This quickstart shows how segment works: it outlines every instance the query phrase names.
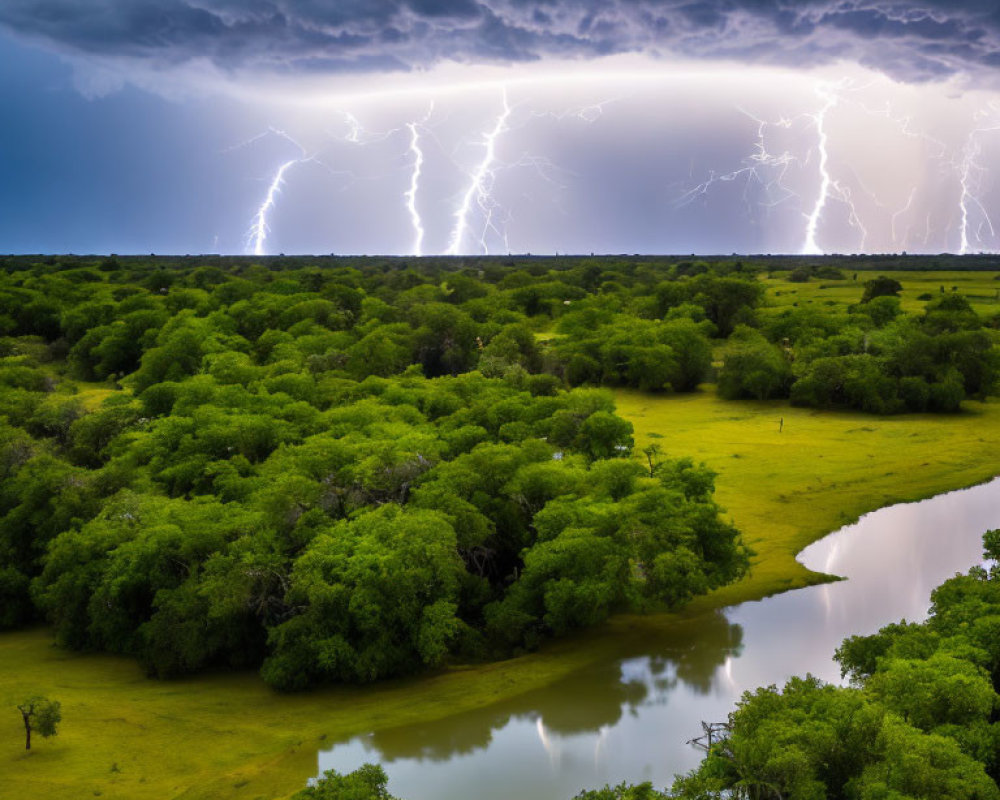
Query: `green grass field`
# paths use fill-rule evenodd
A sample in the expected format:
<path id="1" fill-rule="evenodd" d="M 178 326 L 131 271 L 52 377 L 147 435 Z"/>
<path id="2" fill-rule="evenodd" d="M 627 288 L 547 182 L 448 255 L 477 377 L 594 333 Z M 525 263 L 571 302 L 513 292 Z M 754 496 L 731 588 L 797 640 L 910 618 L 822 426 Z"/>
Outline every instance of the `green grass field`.
<path id="1" fill-rule="evenodd" d="M 541 653 L 497 664 L 452 670 L 416 680 L 358 689 L 337 689 L 292 696 L 274 694 L 253 674 L 215 675 L 167 683 L 147 680 L 131 660 L 101 655 L 78 655 L 56 649 L 46 629 L 0 635 L 0 797 L 271 798 L 294 793 L 315 770 L 317 750 L 328 741 L 370 729 L 441 717 L 543 686 L 620 647 L 623 638 L 655 636 L 657 630 L 677 622 L 672 615 L 619 618 L 598 631 L 545 648 Z M 656 398 L 631 392 L 618 395 L 620 411 L 635 423 L 639 445 L 656 440 L 668 455 L 690 455 L 718 471 L 718 497 L 756 552 L 750 577 L 696 602 L 692 611 L 752 599 L 817 580 L 792 558 L 804 545 L 862 513 L 899 500 L 912 500 L 984 480 L 1000 471 L 1000 403 L 969 404 L 969 412 L 955 416 L 910 416 L 885 418 L 794 409 L 779 403 L 727 403 L 708 390 L 694 395 Z M 19 713 L 12 706 L 22 695 L 38 692 L 63 701 L 64 720 L 58 738 L 37 741 L 30 754 L 25 754 Z"/>
<path id="2" fill-rule="evenodd" d="M 978 313 L 988 317 L 1000 312 L 1000 273 L 967 271 L 915 272 L 863 272 L 853 273 L 844 269 L 845 280 L 811 279 L 805 283 L 788 282 L 788 272 L 775 272 L 773 277 L 762 276 L 771 308 L 779 309 L 797 304 L 801 307 L 813 306 L 824 307 L 857 303 L 862 296 L 864 282 L 880 275 L 896 279 L 903 285 L 901 296 L 903 311 L 920 312 L 928 301 L 918 299 L 926 294 L 936 298 L 944 292 L 956 291 L 966 297 Z"/>
<path id="3" fill-rule="evenodd" d="M 697 603 L 737 602 L 812 583 L 817 579 L 794 560 L 794 555 L 812 541 L 871 510 L 898 502 L 924 498 L 948 489 L 979 483 L 1000 472 L 1000 403 L 966 403 L 967 412 L 955 416 L 911 415 L 885 417 L 794 408 L 783 402 L 729 402 L 719 399 L 710 388 L 702 394 L 662 398 L 625 391 L 617 394 L 619 412 L 634 422 L 637 447 L 656 441 L 668 456 L 689 456 L 718 472 L 716 497 L 741 530 L 755 553 L 750 577 Z"/>
<path id="4" fill-rule="evenodd" d="M 638 447 L 656 441 L 667 456 L 691 456 L 717 471 L 717 497 L 756 552 L 749 577 L 695 602 L 684 614 L 618 618 L 594 632 L 547 646 L 539 653 L 491 665 L 452 669 L 423 678 L 364 688 L 338 688 L 292 696 L 274 694 L 253 674 L 219 674 L 172 682 L 149 681 L 131 660 L 101 655 L 80 655 L 56 649 L 47 630 L 0 634 L 0 798 L 266 798 L 285 797 L 300 788 L 315 771 L 317 750 L 340 738 L 378 728 L 443 717 L 541 687 L 636 640 L 646 641 L 695 612 L 760 597 L 824 579 L 803 569 L 793 557 L 806 544 L 866 512 L 897 501 L 912 500 L 980 482 L 1000 472 L 1000 403 L 967 403 L 967 412 L 952 416 L 911 415 L 888 418 L 790 408 L 786 403 L 725 403 L 708 387 L 693 395 L 656 397 L 630 392 L 617 393 L 619 411 L 634 423 Z M 14 703 L 37 692 L 62 701 L 64 722 L 56 739 L 35 741 L 31 753 L 23 751 L 23 727 Z M 1000 286 L 991 273 L 904 274 L 906 304 L 945 281 L 977 296 Z M 861 286 L 848 280 L 836 289 L 820 289 L 821 281 L 799 284 L 767 280 L 774 302 L 856 302 Z"/>

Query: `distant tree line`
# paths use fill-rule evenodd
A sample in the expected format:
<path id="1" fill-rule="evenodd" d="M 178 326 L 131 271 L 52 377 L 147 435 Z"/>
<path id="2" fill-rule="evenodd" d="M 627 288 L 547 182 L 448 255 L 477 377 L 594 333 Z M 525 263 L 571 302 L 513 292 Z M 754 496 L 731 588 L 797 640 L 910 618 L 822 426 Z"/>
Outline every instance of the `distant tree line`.
<path id="1" fill-rule="evenodd" d="M 789 397 L 792 404 L 820 408 L 852 408 L 879 414 L 958 411 L 967 396 L 981 399 L 996 393 L 1000 369 L 1000 353 L 995 344 L 995 333 L 972 309 L 967 299 L 952 292 L 925 304 L 922 315 L 903 314 L 898 297 L 899 283 L 879 277 L 867 282 L 862 302 L 842 313 L 809 308 L 792 308 L 762 318 L 756 328 L 742 326 L 735 330 L 724 349 L 718 380 L 720 394 L 728 399 Z"/>

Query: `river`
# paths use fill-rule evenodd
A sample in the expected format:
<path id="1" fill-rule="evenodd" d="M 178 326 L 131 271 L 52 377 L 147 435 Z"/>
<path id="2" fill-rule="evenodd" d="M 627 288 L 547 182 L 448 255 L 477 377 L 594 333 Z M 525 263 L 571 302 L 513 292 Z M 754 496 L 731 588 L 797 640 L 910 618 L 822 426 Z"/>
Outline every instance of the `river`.
<path id="1" fill-rule="evenodd" d="M 983 531 L 1000 526 L 1000 478 L 982 485 L 872 512 L 801 551 L 798 559 L 810 569 L 845 576 L 848 580 L 802 589 L 693 618 L 638 648 L 632 643 L 617 658 L 591 666 L 551 686 L 496 705 L 426 724 L 376 731 L 338 744 L 319 754 L 319 770 L 351 771 L 366 761 L 382 763 L 389 777 L 390 793 L 411 800 L 569 800 L 582 789 L 617 783 L 650 780 L 659 788 L 669 785 L 674 774 L 694 768 L 701 754 L 685 742 L 700 733 L 700 721 L 724 721 L 743 691 L 808 673 L 834 683 L 841 678 L 832 654 L 847 635 L 870 633 L 891 621 L 925 619 L 931 590 L 943 580 L 981 561 Z"/>

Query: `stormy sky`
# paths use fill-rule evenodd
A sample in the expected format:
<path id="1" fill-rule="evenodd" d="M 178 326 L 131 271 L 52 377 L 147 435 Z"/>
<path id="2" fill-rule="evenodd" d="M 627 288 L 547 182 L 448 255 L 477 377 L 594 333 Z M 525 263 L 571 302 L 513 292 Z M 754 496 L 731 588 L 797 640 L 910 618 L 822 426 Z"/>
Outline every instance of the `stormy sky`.
<path id="1" fill-rule="evenodd" d="M 992 217 L 1000 197 L 1000 4 L 983 0 L 806 0 L 635 0 L 5 0 L 0 6 L 0 252 L 473 254 L 478 253 L 980 252 L 1000 249 Z"/>

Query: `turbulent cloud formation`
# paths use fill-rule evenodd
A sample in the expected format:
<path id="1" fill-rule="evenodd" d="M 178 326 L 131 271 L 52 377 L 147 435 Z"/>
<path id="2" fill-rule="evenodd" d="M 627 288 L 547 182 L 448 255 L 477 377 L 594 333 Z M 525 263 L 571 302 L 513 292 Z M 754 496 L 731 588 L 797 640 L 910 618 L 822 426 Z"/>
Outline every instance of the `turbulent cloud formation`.
<path id="1" fill-rule="evenodd" d="M 876 68 L 900 80 L 921 81 L 965 71 L 987 77 L 1000 62 L 1000 6 L 991 0 L 6 0 L 0 6 L 0 24 L 20 35 L 55 46 L 67 54 L 103 59 L 123 59 L 161 70 L 193 63 L 208 65 L 223 73 L 385 71 L 430 67 L 444 60 L 468 63 L 508 63 L 550 58 L 590 57 L 630 52 L 800 66 L 847 60 Z"/>
<path id="2" fill-rule="evenodd" d="M 0 146 L 0 251 L 443 253 L 572 252 L 1000 252 L 1000 70 L 1000 8 L 995 0 L 342 0 L 0 0 L 0 92 L 6 112 Z"/>

